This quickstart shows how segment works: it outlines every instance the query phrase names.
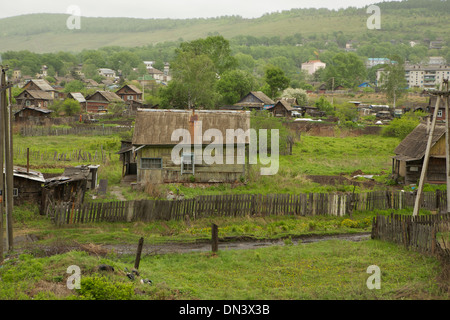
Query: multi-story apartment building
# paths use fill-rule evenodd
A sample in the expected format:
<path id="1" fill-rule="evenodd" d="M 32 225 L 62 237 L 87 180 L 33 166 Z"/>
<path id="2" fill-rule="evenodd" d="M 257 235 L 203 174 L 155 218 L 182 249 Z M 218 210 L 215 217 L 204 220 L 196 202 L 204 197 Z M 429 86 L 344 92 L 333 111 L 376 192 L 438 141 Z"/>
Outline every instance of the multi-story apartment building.
<path id="1" fill-rule="evenodd" d="M 408 88 L 413 88 L 432 89 L 437 87 L 441 83 L 443 79 L 450 79 L 450 66 L 446 65 L 405 65 L 405 80 L 406 78 Z M 382 68 L 377 71 L 377 83 L 379 87 L 381 84 L 381 76 L 384 71 L 384 68 Z"/>

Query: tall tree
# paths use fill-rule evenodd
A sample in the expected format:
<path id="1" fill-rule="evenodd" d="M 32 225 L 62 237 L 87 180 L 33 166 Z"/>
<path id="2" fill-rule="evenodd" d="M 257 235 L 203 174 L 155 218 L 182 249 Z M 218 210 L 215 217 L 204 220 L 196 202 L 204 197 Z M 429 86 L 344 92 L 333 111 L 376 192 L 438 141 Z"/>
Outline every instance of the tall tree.
<path id="1" fill-rule="evenodd" d="M 217 90 L 221 97 L 221 102 L 224 104 L 233 104 L 237 102 L 256 87 L 256 79 L 252 75 L 245 71 L 239 70 L 232 70 L 230 71 L 224 72 L 220 79 L 217 83 Z"/>
<path id="2" fill-rule="evenodd" d="M 399 56 L 395 56 L 391 58 L 391 63 L 386 65 L 384 69 L 381 73 L 380 81 L 381 83 L 381 88 L 386 94 L 386 96 L 389 102 L 392 103 L 394 108 L 396 107 L 396 102 L 406 93 L 407 87 L 407 83 L 405 77 L 405 70 L 403 60 Z"/>
<path id="3" fill-rule="evenodd" d="M 328 89 L 332 89 L 333 81 L 335 86 L 341 85 L 348 88 L 352 88 L 360 84 L 365 80 L 367 76 L 367 72 L 364 64 L 361 58 L 354 53 L 353 52 L 347 53 L 340 52 L 333 56 L 332 60 L 327 65 L 324 71 L 321 76 L 323 77 L 322 80 L 326 81 Z"/>
<path id="4" fill-rule="evenodd" d="M 267 65 L 265 72 L 265 76 L 264 78 L 266 82 L 268 87 L 267 90 L 269 91 L 269 95 L 271 98 L 275 98 L 278 94 L 281 90 L 282 91 L 288 87 L 290 82 L 289 78 L 285 76 L 284 72 L 278 67 L 273 66 L 269 65 L 268 67 Z"/>
<path id="5" fill-rule="evenodd" d="M 217 78 L 213 61 L 207 56 L 203 54 L 197 56 L 191 52 L 180 52 L 173 64 L 173 79 L 169 84 L 161 93 L 162 103 L 169 106 L 184 108 L 213 108 L 217 100 L 217 95 L 215 89 Z"/>

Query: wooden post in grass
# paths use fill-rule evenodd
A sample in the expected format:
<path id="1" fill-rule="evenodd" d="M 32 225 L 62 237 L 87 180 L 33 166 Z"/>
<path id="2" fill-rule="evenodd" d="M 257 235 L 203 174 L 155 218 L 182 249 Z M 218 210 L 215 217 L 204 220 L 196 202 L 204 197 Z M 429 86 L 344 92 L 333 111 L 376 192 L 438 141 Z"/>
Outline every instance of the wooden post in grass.
<path id="1" fill-rule="evenodd" d="M 137 250 L 135 262 L 134 267 L 137 271 L 139 268 L 140 261 L 143 245 L 144 239 L 142 236 L 139 241 L 138 247 Z"/>
<path id="2" fill-rule="evenodd" d="M 213 223 L 211 227 L 212 241 L 212 252 L 214 253 L 218 251 L 218 227 L 217 225 Z"/>

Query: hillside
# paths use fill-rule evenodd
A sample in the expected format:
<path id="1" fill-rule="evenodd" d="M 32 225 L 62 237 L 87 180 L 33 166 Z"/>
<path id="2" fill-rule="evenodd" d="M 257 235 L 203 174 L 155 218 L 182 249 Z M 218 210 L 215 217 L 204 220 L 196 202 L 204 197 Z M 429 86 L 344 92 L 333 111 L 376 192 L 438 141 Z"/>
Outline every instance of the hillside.
<path id="1" fill-rule="evenodd" d="M 450 26 L 450 2 L 435 0 L 411 0 L 399 2 L 385 2 L 378 4 L 381 9 L 381 30 L 367 30 L 366 21 L 370 17 L 365 8 L 350 8 L 338 10 L 318 9 L 294 9 L 277 13 L 266 14 L 259 18 L 245 19 L 239 16 L 232 16 L 204 19 L 144 19 L 122 18 L 99 18 L 81 17 L 81 30 L 69 30 L 66 25 L 68 14 L 32 14 L 0 19 L 0 51 L 19 50 L 29 50 L 38 53 L 64 51 L 78 52 L 84 49 L 96 49 L 107 46 L 118 46 L 133 47 L 168 41 L 190 40 L 214 34 L 220 34 L 229 39 L 242 35 L 259 37 L 263 36 L 270 37 L 275 36 L 284 37 L 300 33 L 305 38 L 326 40 L 329 36 L 340 32 L 357 40 L 359 36 L 372 32 L 377 38 L 388 40 L 396 39 L 419 40 L 426 38 L 441 38 L 448 40 L 447 30 Z"/>

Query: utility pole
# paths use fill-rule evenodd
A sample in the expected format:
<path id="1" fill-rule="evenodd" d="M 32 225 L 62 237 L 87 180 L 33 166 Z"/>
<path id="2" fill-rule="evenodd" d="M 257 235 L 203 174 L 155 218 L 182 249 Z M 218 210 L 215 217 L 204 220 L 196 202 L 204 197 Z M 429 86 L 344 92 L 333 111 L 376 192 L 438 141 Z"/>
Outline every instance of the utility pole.
<path id="1" fill-rule="evenodd" d="M 422 201 L 423 192 L 423 188 L 425 181 L 428 169 L 429 159 L 432 143 L 433 136 L 436 124 L 437 114 L 438 114 L 441 97 L 438 93 L 431 126 L 429 133 L 426 149 L 423 162 L 421 174 L 419 184 L 415 201 L 415 204 L 413 212 L 413 216 L 417 216 L 419 212 Z M 440 93 L 442 90 L 442 82 L 440 85 Z"/>
<path id="2" fill-rule="evenodd" d="M 0 263 L 4 262 L 3 261 L 4 252 L 4 223 L 3 225 L 4 217 L 4 198 L 5 200 L 4 191 L 4 164 L 3 160 L 4 158 L 3 149 L 4 141 L 3 137 L 5 136 L 4 132 L 3 119 L 3 104 L 0 98 L 0 194 L 0 251 Z M 0 89 L 2 89 L 4 85 L 0 76 Z M 3 92 L 0 94 L 3 95 Z"/>
<path id="3" fill-rule="evenodd" d="M 450 130 L 450 123 L 449 119 L 450 119 L 448 102 L 449 98 L 448 94 L 449 92 L 448 79 L 445 79 L 444 82 L 446 86 L 445 87 L 445 91 L 447 92 L 447 96 L 444 95 L 445 109 L 445 113 L 446 135 L 446 172 L 447 194 L 447 207 L 446 212 L 450 214 L 450 136 L 449 138 Z"/>
<path id="4" fill-rule="evenodd" d="M 2 164 L 4 160 L 4 178 L 2 196 L 2 202 L 5 206 L 6 218 L 6 229 L 7 233 L 6 242 L 7 251 L 13 251 L 13 229 L 12 225 L 13 223 L 12 219 L 13 203 L 13 191 L 14 187 L 13 180 L 13 157 L 12 144 L 11 105 L 8 104 L 7 93 L 7 89 L 11 87 L 11 84 L 7 83 L 6 76 L 7 67 L 1 66 L 1 75 L 0 88 L 1 92 L 0 99 L 0 112 L 2 115 L 3 130 L 1 139 L 3 140 L 2 144 L 3 156 L 1 160 Z"/>

